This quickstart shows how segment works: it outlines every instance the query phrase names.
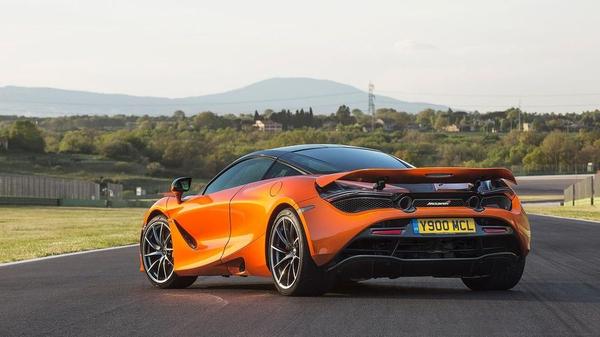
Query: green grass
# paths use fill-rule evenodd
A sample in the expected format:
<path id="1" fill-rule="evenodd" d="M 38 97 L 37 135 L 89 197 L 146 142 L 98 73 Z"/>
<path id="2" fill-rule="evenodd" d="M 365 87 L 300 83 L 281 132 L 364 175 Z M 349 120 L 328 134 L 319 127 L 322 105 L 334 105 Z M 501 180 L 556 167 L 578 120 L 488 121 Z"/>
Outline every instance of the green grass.
<path id="1" fill-rule="evenodd" d="M 564 196 L 562 195 L 519 195 L 519 199 L 522 201 L 547 201 L 558 200 L 562 200 Z"/>
<path id="2" fill-rule="evenodd" d="M 593 206 L 589 205 L 573 206 L 547 206 L 531 204 L 525 204 L 524 207 L 527 213 L 534 214 L 551 215 L 572 218 L 580 219 L 593 220 L 600 221 L 600 206 L 595 205 Z"/>
<path id="3" fill-rule="evenodd" d="M 138 242 L 144 208 L 123 208 L 115 209 L 93 208 L 43 207 L 34 207 L 0 206 L 0 234 L 0 263 L 72 252 L 130 244 Z"/>

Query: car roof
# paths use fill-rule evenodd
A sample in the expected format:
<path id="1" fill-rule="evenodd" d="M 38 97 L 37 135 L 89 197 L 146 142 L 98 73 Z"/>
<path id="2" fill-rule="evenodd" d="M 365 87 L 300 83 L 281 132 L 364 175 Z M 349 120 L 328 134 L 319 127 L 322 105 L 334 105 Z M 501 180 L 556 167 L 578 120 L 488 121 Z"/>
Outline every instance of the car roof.
<path id="1" fill-rule="evenodd" d="M 279 157 L 285 154 L 292 152 L 298 152 L 306 150 L 322 148 L 352 148 L 369 150 L 374 151 L 378 151 L 378 150 L 360 147 L 346 145 L 334 144 L 300 144 L 302 145 L 297 145 L 281 147 L 271 149 L 256 151 L 246 155 L 239 159 L 245 158 L 251 156 L 259 156 L 261 155 L 275 157 Z"/>

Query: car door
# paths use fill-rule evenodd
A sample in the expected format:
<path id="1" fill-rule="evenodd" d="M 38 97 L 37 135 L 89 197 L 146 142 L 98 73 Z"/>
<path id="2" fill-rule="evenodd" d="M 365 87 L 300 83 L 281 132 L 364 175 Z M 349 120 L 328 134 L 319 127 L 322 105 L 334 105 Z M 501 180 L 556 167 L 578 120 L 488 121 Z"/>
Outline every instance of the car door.
<path id="1" fill-rule="evenodd" d="M 219 261 L 230 236 L 230 224 L 229 203 L 244 185 L 261 179 L 273 163 L 273 159 L 266 157 L 254 157 L 239 162 L 225 170 L 209 183 L 202 195 L 194 196 L 187 199 L 181 204 L 181 208 L 173 217 L 177 225 L 181 227 L 196 240 L 196 249 L 186 249 L 185 255 L 176 249 L 173 254 L 179 269 L 194 269 L 203 267 Z"/>
<path id="2" fill-rule="evenodd" d="M 248 248 L 250 244 L 257 243 L 257 239 L 264 237 L 268 221 L 269 213 L 268 213 L 275 196 L 281 187 L 282 182 L 275 178 L 281 178 L 290 176 L 303 175 L 300 171 L 282 162 L 276 161 L 269 169 L 262 179 L 266 180 L 273 179 L 265 182 L 250 183 L 242 187 L 233 197 L 230 204 L 230 210 L 231 228 L 230 239 L 224 252 L 223 259 L 228 260 L 238 257 L 243 254 L 243 250 Z M 251 256 L 246 255 L 245 258 L 255 258 L 264 260 L 264 254 L 250 254 Z M 264 244 L 258 243 L 259 249 L 264 249 Z M 257 263 L 247 263 L 247 265 L 257 265 Z"/>

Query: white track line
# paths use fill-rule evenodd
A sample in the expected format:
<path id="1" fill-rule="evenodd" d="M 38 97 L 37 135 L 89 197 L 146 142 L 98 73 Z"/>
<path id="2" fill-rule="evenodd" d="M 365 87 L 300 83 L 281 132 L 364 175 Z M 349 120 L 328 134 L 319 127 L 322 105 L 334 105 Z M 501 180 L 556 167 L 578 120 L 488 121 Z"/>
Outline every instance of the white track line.
<path id="1" fill-rule="evenodd" d="M 107 251 L 138 246 L 140 244 L 132 244 L 123 246 L 113 247 L 98 249 L 69 253 L 64 254 L 54 255 L 26 260 L 12 262 L 6 263 L 1 263 L 0 267 L 2 267 L 21 264 L 40 261 L 58 258 L 62 257 L 78 255 Z M 600 223 L 600 221 L 572 218 L 550 215 L 532 213 L 527 214 L 538 216 L 555 218 L 560 219 L 576 221 L 594 223 Z"/>
<path id="2" fill-rule="evenodd" d="M 5 263 L 0 263 L 0 267 L 22 264 L 33 262 L 41 261 L 58 258 L 77 255 L 107 251 L 120 249 L 132 247 L 139 246 L 139 244 L 132 244 L 129 245 L 113 247 L 97 249 L 75 252 L 63 254 L 53 255 L 44 257 L 25 260 Z"/>
<path id="3" fill-rule="evenodd" d="M 559 219 L 569 220 L 582 222 L 586 222 L 599 224 L 600 222 L 600 221 L 584 219 L 576 218 L 572 218 L 559 216 L 542 214 L 533 213 L 527 212 L 528 215 L 532 215 L 545 217 L 549 217 Z"/>

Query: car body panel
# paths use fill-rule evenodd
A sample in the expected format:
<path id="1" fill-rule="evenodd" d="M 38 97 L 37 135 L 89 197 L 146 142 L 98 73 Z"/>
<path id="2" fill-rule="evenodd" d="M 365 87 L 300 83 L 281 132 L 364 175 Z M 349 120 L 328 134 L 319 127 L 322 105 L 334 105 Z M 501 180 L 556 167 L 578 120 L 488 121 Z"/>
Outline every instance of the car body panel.
<path id="1" fill-rule="evenodd" d="M 145 222 L 149 221 L 149 215 L 158 212 L 168 215 L 172 230 L 175 270 L 180 275 L 249 275 L 270 276 L 266 256 L 266 235 L 271 221 L 280 207 L 290 207 L 295 210 L 303 226 L 312 258 L 318 266 L 326 265 L 358 234 L 373 224 L 384 220 L 445 217 L 485 217 L 501 219 L 512 227 L 519 241 L 522 254 L 526 255 L 530 249 L 530 232 L 529 223 L 517 197 L 512 198 L 512 210 L 488 208 L 480 212 L 466 207 L 447 207 L 421 208 L 410 214 L 396 208 L 371 210 L 355 213 L 349 213 L 341 211 L 319 196 L 316 189 L 318 176 L 303 175 L 265 180 L 208 195 L 192 196 L 180 202 L 174 197 L 167 197 L 160 200 L 146 213 Z M 195 250 L 187 244 L 175 221 L 198 240 L 198 246 Z M 240 270 L 242 260 L 244 267 Z"/>
<path id="2" fill-rule="evenodd" d="M 197 248 L 191 251 L 182 249 L 180 245 L 174 245 L 173 257 L 177 262 L 175 270 L 182 269 L 195 269 L 201 266 L 219 262 L 230 236 L 229 205 L 231 200 L 242 187 L 235 187 L 207 195 L 191 196 L 181 203 L 175 202 L 170 209 L 169 216 L 175 223 L 197 240 Z"/>
<path id="3" fill-rule="evenodd" d="M 529 253 L 531 236 L 529 222 L 517 196 L 504 181 L 515 183 L 515 178 L 509 170 L 501 168 L 471 168 L 439 167 L 417 168 L 395 157 L 383 154 L 397 160 L 387 168 L 377 168 L 373 162 L 359 162 L 360 169 L 337 170 L 330 174 L 311 171 L 310 165 L 299 166 L 298 158 L 305 158 L 302 151 L 335 151 L 335 147 L 344 148 L 342 159 L 361 159 L 346 156 L 349 146 L 323 144 L 309 144 L 259 151 L 243 156 L 222 170 L 209 184 L 229 169 L 251 158 L 268 157 L 274 161 L 260 180 L 212 193 L 203 193 L 182 198 L 180 193 L 167 193 L 144 214 L 143 229 L 154 216 L 161 215 L 167 217 L 172 239 L 174 272 L 180 276 L 212 275 L 269 276 L 267 239 L 270 227 L 279 211 L 290 207 L 296 214 L 302 227 L 310 256 L 317 266 L 327 269 L 339 264 L 345 249 L 364 234 L 370 234 L 369 228 L 384 221 L 396 220 L 406 222 L 412 219 L 427 218 L 475 218 L 492 219 L 511 228 L 511 247 L 518 245 L 518 255 L 524 257 Z M 420 206 L 409 210 L 401 206 L 401 196 L 429 194 L 430 199 L 451 193 L 470 193 L 485 199 L 487 191 L 492 191 L 491 195 L 502 193 L 504 206 L 490 207 L 472 207 L 468 199 L 460 207 L 440 205 L 430 207 Z M 363 195 L 374 196 L 386 195 L 393 206 L 375 207 L 354 212 L 335 207 L 336 201 Z M 264 179 L 277 161 L 295 169 L 299 175 Z M 378 257 L 371 255 L 356 255 L 357 259 Z M 342 186 L 340 190 L 330 191 L 330 187 Z M 399 259 L 393 256 L 382 256 L 387 260 Z M 463 233 L 452 237 L 470 237 Z M 421 236 L 410 233 L 413 239 Z M 419 185 L 428 185 L 428 190 Z M 444 264 L 444 259 L 435 262 Z M 370 149 L 356 148 L 362 151 Z"/>
<path id="4" fill-rule="evenodd" d="M 350 214 L 339 210 L 321 198 L 317 197 L 300 203 L 299 207 L 315 206 L 311 210 L 303 214 L 303 220 L 306 224 L 311 235 L 314 252 L 312 256 L 317 265 L 323 265 L 327 263 L 353 238 L 367 228 L 376 223 L 387 220 L 396 219 L 405 219 L 451 217 L 455 218 L 468 217 L 486 217 L 500 219 L 509 223 L 517 235 L 524 256 L 530 251 L 530 232 L 529 223 L 525 214 L 520 205 L 518 198 L 513 199 L 513 207 L 511 211 L 500 209 L 488 208 L 481 212 L 465 207 L 441 207 L 416 209 L 413 213 L 407 213 L 398 209 L 379 209 Z"/>

